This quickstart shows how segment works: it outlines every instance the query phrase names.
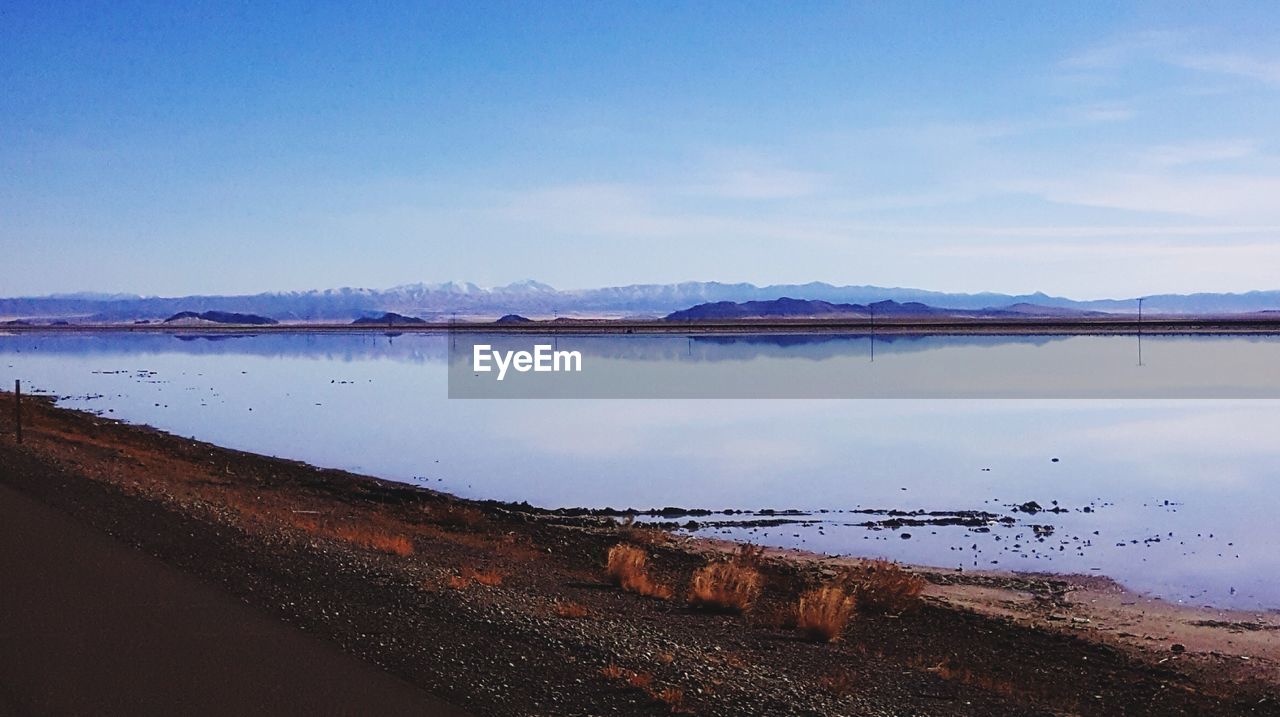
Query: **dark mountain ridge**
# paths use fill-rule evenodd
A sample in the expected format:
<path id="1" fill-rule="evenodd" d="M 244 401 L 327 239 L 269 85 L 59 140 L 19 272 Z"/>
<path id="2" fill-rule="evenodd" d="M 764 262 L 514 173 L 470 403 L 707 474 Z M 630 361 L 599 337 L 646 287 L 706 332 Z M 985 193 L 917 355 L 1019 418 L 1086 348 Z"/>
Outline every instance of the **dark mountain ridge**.
<path id="1" fill-rule="evenodd" d="M 386 312 L 379 316 L 366 316 L 355 319 L 351 323 L 354 325 L 387 325 L 385 326 L 423 324 L 427 323 L 424 319 L 412 316 L 407 316 L 393 312 Z"/>
<path id="2" fill-rule="evenodd" d="M 184 311 L 175 314 L 165 319 L 164 323 L 201 322 L 209 322 L 223 324 L 252 325 L 273 325 L 278 323 L 276 320 L 258 315 L 218 311 L 207 311 L 199 313 L 191 311 Z"/>
<path id="3" fill-rule="evenodd" d="M 865 304 L 835 304 L 825 301 L 785 297 L 770 301 L 718 302 L 705 303 L 672 313 L 665 317 L 666 322 L 767 319 L 771 318 L 816 319 L 892 317 L 919 317 L 942 316 L 977 318 L 1055 316 L 1098 316 L 1106 313 L 1020 303 L 1007 308 L 987 308 L 975 310 L 940 308 L 917 302 L 900 302 L 888 300 Z"/>

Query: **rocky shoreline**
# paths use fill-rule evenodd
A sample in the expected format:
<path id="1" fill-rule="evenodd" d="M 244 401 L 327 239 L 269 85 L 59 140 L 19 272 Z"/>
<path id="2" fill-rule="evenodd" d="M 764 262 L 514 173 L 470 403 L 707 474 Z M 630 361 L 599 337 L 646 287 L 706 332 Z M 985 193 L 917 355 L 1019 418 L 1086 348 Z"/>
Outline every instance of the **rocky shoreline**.
<path id="1" fill-rule="evenodd" d="M 231 450 L 34 401 L 25 402 L 25 445 L 14 446 L 9 411 L 0 420 L 0 481 L 232 593 L 260 610 L 325 640 L 477 715 L 651 714 L 760 715 L 1023 714 L 1280 714 L 1280 619 L 1276 615 L 1183 609 L 1131 594 L 1103 578 L 910 568 L 925 590 L 898 610 L 856 612 L 832 643 L 806 640 L 786 619 L 798 598 L 861 563 L 784 550 L 765 550 L 758 563 L 763 587 L 750 609 L 740 614 L 694 609 L 686 598 L 691 574 L 737 548 L 729 542 L 683 537 L 625 519 L 635 511 L 539 510 L 517 504 L 465 500 L 420 488 Z M 621 543 L 643 550 L 652 579 L 670 590 L 670 599 L 644 597 L 615 587 L 604 567 L 609 551 Z M 914 515 L 883 511 L 881 520 L 990 520 L 992 516 Z M 711 517 L 658 512 L 658 523 Z M 804 519 L 779 512 L 759 520 Z"/>

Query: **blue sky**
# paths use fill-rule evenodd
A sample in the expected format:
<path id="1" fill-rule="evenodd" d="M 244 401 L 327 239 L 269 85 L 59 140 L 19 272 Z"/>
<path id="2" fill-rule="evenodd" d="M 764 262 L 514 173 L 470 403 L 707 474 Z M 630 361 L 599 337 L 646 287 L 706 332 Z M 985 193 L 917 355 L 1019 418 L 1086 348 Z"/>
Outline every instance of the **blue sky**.
<path id="1" fill-rule="evenodd" d="M 5 257 L 0 296 L 88 290 L 156 294 L 227 293 L 462 280 L 493 286 L 532 277 L 562 288 L 688 280 L 865 283 L 961 291 L 1044 291 L 1084 298 L 1152 293 L 1280 288 L 1280 6 L 1273 3 L 549 3 L 203 4 L 180 10 L 168 4 L 16 2 L 0 5 L 0 249 Z"/>

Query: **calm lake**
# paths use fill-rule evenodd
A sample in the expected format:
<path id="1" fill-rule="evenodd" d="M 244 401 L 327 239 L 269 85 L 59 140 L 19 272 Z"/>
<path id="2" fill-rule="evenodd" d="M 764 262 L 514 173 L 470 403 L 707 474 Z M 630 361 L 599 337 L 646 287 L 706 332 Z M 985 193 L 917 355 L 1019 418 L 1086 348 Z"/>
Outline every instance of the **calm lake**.
<path id="1" fill-rule="evenodd" d="M 684 508 L 799 511 L 801 515 L 699 515 L 699 532 L 776 545 L 950 567 L 1104 574 L 1170 601 L 1252 609 L 1280 609 L 1280 550 L 1276 550 L 1280 474 L 1280 337 L 1145 337 L 1140 367 L 1133 337 L 914 337 L 874 343 L 875 361 L 867 337 L 578 337 L 587 361 L 623 377 L 653 376 L 692 395 L 710 382 L 717 397 L 763 376 L 794 381 L 777 395 L 847 380 L 874 395 L 913 395 L 903 387 L 930 386 L 918 396 L 951 395 L 941 387 L 971 385 L 957 367 L 979 367 L 990 396 L 1125 395 L 1134 385 L 1144 398 L 679 399 L 448 400 L 450 336 L 385 333 L 185 335 L 106 333 L 0 334 L 0 378 L 62 397 L 60 403 L 232 447 L 429 486 L 467 497 L 522 501 L 545 507 Z M 1061 391 L 1043 389 L 1046 371 L 1068 374 Z M 936 511 L 942 515 L 897 515 L 883 511 Z M 1017 390 L 999 391 L 1001 375 Z M 766 519 L 772 524 L 719 525 Z"/>

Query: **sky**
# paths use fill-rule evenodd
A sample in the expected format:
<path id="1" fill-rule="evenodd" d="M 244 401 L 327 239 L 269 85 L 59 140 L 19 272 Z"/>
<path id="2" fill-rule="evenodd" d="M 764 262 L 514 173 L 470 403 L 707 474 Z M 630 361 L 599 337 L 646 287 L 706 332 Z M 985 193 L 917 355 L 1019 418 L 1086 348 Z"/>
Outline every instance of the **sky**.
<path id="1" fill-rule="evenodd" d="M 468 281 L 489 287 L 532 278 L 562 288 L 700 280 L 905 286 L 948 291 L 1046 292 L 1083 299 L 1174 292 L 1280 289 L 1280 3 L 843 2 L 271 3 L 55 3 L 8 0 L 0 10 L 0 297 L 86 291 L 174 295 Z"/>

